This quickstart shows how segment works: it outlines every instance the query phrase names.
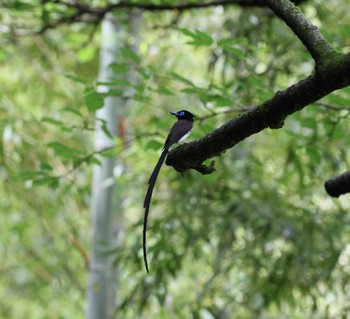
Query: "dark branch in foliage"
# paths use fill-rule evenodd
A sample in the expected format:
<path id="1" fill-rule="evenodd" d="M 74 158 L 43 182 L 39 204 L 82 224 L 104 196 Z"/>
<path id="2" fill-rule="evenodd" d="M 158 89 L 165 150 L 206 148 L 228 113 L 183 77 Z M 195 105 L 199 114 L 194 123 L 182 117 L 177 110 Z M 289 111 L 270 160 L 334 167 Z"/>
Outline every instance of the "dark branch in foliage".
<path id="1" fill-rule="evenodd" d="M 95 7 L 82 3 L 78 0 L 42 0 L 43 12 L 46 12 L 45 7 L 46 4 L 51 4 L 57 7 L 57 12 L 53 15 L 57 18 L 53 19 L 49 19 L 50 13 L 44 19 L 43 24 L 39 30 L 34 31 L 30 31 L 26 28 L 17 28 L 4 25 L 0 25 L 0 33 L 10 33 L 16 36 L 25 36 L 45 33 L 47 30 L 56 28 L 62 25 L 68 25 L 80 22 L 98 25 L 107 13 L 111 12 L 112 13 L 121 10 L 128 10 L 155 11 L 175 11 L 179 13 L 187 10 L 196 9 L 202 9 L 219 6 L 224 6 L 235 5 L 243 7 L 265 7 L 267 6 L 264 0 L 220 0 L 206 1 L 195 3 L 189 3 L 157 4 L 150 2 L 135 2 L 123 1 Z M 297 5 L 308 0 L 296 0 L 292 1 Z M 13 8 L 9 3 L 3 6 L 7 8 Z M 54 9 L 49 9 L 54 13 Z"/>
<path id="2" fill-rule="evenodd" d="M 78 22 L 95 23 L 99 23 L 107 13 L 124 9 L 136 9 L 144 11 L 169 11 L 174 10 L 181 12 L 186 10 L 207 8 L 212 7 L 219 6 L 238 5 L 242 7 L 267 7 L 263 0 L 217 0 L 205 2 L 193 3 L 187 3 L 161 4 L 123 1 L 116 3 L 112 3 L 104 6 L 96 7 L 91 6 L 75 1 L 55 0 L 49 1 L 47 0 L 43 3 L 53 3 L 60 6 L 76 10 L 70 15 L 64 16 L 54 21 L 46 22 L 37 33 L 41 34 L 45 32 L 49 29 L 55 28 L 61 25 L 68 24 L 72 24 Z M 295 0 L 294 3 L 299 4 L 306 0 Z"/>
<path id="3" fill-rule="evenodd" d="M 212 7 L 217 6 L 223 6 L 235 4 L 244 7 L 265 7 L 266 5 L 263 0 L 216 0 L 205 2 L 206 1 L 196 3 L 192 2 L 188 3 L 159 4 L 153 3 L 146 3 L 138 2 L 131 3 L 128 1 L 122 1 L 118 3 L 105 6 L 102 10 L 106 11 L 111 11 L 115 9 L 128 8 L 145 10 L 150 11 L 162 11 L 175 10 L 182 11 L 192 9 L 196 9 Z M 304 1 L 303 0 L 297 0 L 293 3 L 298 4 Z"/>
<path id="4" fill-rule="evenodd" d="M 340 175 L 334 177 L 325 182 L 325 188 L 328 194 L 333 197 L 338 197 L 343 194 L 350 193 L 350 171 L 348 171 Z"/>
<path id="5" fill-rule="evenodd" d="M 305 45 L 316 62 L 314 74 L 283 91 L 276 92 L 275 96 L 234 119 L 230 120 L 208 135 L 196 141 L 180 146 L 169 153 L 166 164 L 174 167 L 177 171 L 182 172 L 190 168 L 195 169 L 203 173 L 211 173 L 214 169 L 212 165 L 208 169 L 203 168 L 203 161 L 221 154 L 246 138 L 267 128 L 281 128 L 287 116 L 300 110 L 334 91 L 350 85 L 350 54 L 341 54 L 332 49 L 316 27 L 311 25 L 301 13 L 287 0 L 265 0 L 278 13 L 280 18 L 284 19 Z M 299 30 L 304 26 L 308 26 L 306 30 Z M 320 47 L 326 50 L 326 53 L 320 51 Z"/>

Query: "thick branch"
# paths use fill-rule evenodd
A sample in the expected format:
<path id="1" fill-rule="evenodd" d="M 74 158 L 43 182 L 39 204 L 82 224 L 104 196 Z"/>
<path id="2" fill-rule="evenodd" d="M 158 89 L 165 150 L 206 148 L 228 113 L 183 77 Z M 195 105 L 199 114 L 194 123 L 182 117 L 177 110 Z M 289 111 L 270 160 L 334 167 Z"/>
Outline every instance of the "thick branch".
<path id="1" fill-rule="evenodd" d="M 178 171 L 182 172 L 189 168 L 195 169 L 205 174 L 214 171 L 213 164 L 208 168 L 203 165 L 204 161 L 222 153 L 244 139 L 266 128 L 281 128 L 287 116 L 296 112 L 334 91 L 343 87 L 350 85 L 350 54 L 344 55 L 335 52 L 316 27 L 310 23 L 296 7 L 288 0 L 264 0 L 270 7 L 296 34 L 316 61 L 316 70 L 315 74 L 284 90 L 276 93 L 274 97 L 240 116 L 227 122 L 221 127 L 199 140 L 179 147 L 173 150 L 168 156 L 166 164 L 172 166 Z"/>
<path id="2" fill-rule="evenodd" d="M 92 7 L 83 4 L 78 1 L 70 2 L 62 0 L 54 0 L 52 2 L 64 5 L 71 8 L 76 8 L 87 13 L 104 13 L 112 11 L 116 9 L 126 9 L 124 8 L 133 9 L 137 9 L 151 11 L 166 11 L 173 10 L 182 11 L 192 9 L 198 9 L 219 6 L 223 6 L 230 5 L 234 4 L 243 7 L 265 7 L 266 5 L 265 0 L 216 0 L 199 2 L 179 3 L 166 3 L 166 4 L 146 2 L 139 2 L 121 1 L 117 3 L 112 3 L 102 7 Z M 306 0 L 295 0 L 292 2 L 297 5 Z"/>
<path id="3" fill-rule="evenodd" d="M 266 5 L 263 0 L 216 0 L 205 2 L 174 3 L 162 4 L 124 1 L 113 3 L 98 7 L 89 6 L 78 1 L 52 0 L 46 2 L 51 2 L 64 7 L 75 9 L 75 12 L 70 15 L 62 17 L 56 20 L 45 23 L 37 33 L 40 34 L 45 32 L 48 30 L 64 24 L 72 24 L 78 22 L 96 23 L 101 21 L 106 13 L 124 9 L 137 9 L 145 11 L 168 11 L 175 10 L 180 12 L 193 9 L 199 9 L 219 6 L 238 5 L 242 7 L 265 7 Z M 299 4 L 306 0 L 295 0 L 294 3 Z"/>
<path id="4" fill-rule="evenodd" d="M 236 144 L 246 138 L 267 128 L 278 128 L 282 127 L 284 121 L 287 116 L 296 112 L 336 90 L 344 87 L 350 85 L 350 54 L 343 55 L 339 54 L 333 64 L 326 68 L 290 87 L 283 91 L 277 92 L 273 98 L 254 108 L 244 113 L 240 116 L 227 122 L 219 128 L 199 140 L 185 144 L 171 151 L 168 156 L 166 164 L 174 167 L 177 171 L 182 172 L 187 169 L 192 168 L 204 173 L 209 173 L 213 171 L 213 167 L 207 168 L 201 164 L 206 160 L 218 156 L 228 149 L 232 148 Z"/>
<path id="5" fill-rule="evenodd" d="M 328 194 L 333 197 L 338 197 L 343 194 L 350 193 L 350 171 L 348 171 L 340 175 L 334 177 L 325 182 L 325 188 Z"/>
<path id="6" fill-rule="evenodd" d="M 328 41 L 325 39 L 316 26 L 315 26 L 303 15 L 301 11 L 296 8 L 289 0 L 264 0 L 269 7 L 274 11 L 274 13 L 286 23 L 301 41 L 310 53 L 316 63 L 321 62 L 322 58 L 327 58 L 329 54 L 334 52 L 334 50 Z"/>
<path id="7" fill-rule="evenodd" d="M 164 4 L 148 3 L 131 3 L 128 1 L 122 1 L 116 4 L 112 4 L 105 6 L 111 9 L 120 8 L 136 8 L 149 11 L 162 11 L 175 10 L 182 11 L 192 9 L 206 8 L 210 7 L 219 6 L 224 6 L 234 4 L 244 7 L 262 7 L 267 6 L 263 0 L 214 0 L 206 2 L 205 1 L 196 3 L 195 2 L 183 3 Z M 304 1 L 302 0 L 296 0 L 295 3 L 298 4 Z"/>

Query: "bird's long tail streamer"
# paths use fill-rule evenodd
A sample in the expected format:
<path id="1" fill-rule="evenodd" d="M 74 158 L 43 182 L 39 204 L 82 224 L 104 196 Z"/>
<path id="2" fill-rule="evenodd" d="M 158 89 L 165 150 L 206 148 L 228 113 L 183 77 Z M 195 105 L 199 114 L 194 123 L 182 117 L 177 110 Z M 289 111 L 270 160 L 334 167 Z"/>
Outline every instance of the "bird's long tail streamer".
<path id="1" fill-rule="evenodd" d="M 143 206 L 145 210 L 143 228 L 143 254 L 144 262 L 147 273 L 149 273 L 147 258 L 146 236 L 147 227 L 147 223 L 150 205 L 152 195 L 153 191 L 159 172 L 164 161 L 168 153 L 168 148 L 164 148 L 160 157 L 149 179 L 148 184 L 149 184 L 147 192 L 144 200 L 144 204 Z"/>

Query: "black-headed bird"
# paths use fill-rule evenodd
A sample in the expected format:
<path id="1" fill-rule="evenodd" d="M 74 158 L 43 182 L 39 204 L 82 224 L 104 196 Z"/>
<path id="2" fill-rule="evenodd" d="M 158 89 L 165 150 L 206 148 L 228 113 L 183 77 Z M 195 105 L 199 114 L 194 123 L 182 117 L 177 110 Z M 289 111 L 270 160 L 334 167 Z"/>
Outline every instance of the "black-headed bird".
<path id="1" fill-rule="evenodd" d="M 149 272 L 147 257 L 146 236 L 147 222 L 151 199 L 154 187 L 160 170 L 162 165 L 163 164 L 171 146 L 185 139 L 190 135 L 195 117 L 191 112 L 184 110 L 176 112 L 170 112 L 171 114 L 176 116 L 178 120 L 173 126 L 170 131 L 167 137 L 160 157 L 149 179 L 148 184 L 148 189 L 145 196 L 144 203 L 145 214 L 144 214 L 143 237 L 143 254 L 145 267 L 148 274 Z"/>

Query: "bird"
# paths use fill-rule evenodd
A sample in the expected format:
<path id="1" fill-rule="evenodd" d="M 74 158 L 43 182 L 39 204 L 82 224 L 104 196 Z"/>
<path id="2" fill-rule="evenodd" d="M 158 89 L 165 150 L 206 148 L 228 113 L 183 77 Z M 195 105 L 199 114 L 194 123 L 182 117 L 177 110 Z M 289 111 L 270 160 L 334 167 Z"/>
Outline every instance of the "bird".
<path id="1" fill-rule="evenodd" d="M 148 188 L 145 197 L 143 207 L 145 210 L 144 216 L 143 231 L 143 253 L 144 263 L 147 273 L 149 272 L 147 257 L 146 237 L 147 223 L 149 211 L 153 190 L 161 167 L 164 162 L 169 150 L 173 145 L 182 141 L 190 135 L 195 117 L 192 113 L 186 110 L 182 110 L 177 112 L 169 112 L 173 115 L 177 117 L 177 121 L 172 127 L 166 139 L 159 159 L 148 181 Z"/>

